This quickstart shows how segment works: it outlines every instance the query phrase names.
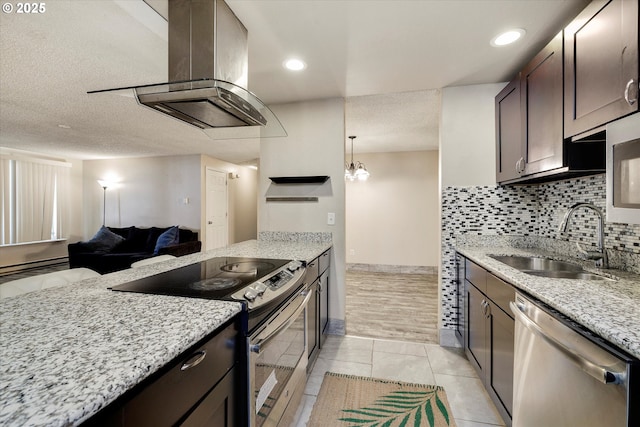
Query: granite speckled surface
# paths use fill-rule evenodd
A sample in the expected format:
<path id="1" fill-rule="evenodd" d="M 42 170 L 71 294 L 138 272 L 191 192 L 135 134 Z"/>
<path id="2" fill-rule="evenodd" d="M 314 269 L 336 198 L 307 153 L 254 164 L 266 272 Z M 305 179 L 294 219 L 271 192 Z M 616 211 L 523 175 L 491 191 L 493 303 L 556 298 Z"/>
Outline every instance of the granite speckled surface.
<path id="1" fill-rule="evenodd" d="M 125 270 L 86 280 L 63 287 L 49 289 L 0 300 L 0 426 L 59 426 L 79 424 L 185 351 L 241 311 L 241 303 L 109 291 L 108 287 L 218 256 L 260 257 L 310 261 L 332 246 L 327 240 L 311 242 L 301 239 L 297 241 L 247 241 L 224 248 L 189 255 L 164 262 Z"/>
<path id="2" fill-rule="evenodd" d="M 513 246 L 519 242 L 494 236 L 485 236 L 465 242 L 458 242 L 455 250 L 497 276 L 556 309 L 598 335 L 639 359 L 640 357 L 640 294 L 640 275 L 625 271 L 595 269 L 592 262 L 579 260 L 551 250 L 532 247 Z M 531 255 L 572 262 L 580 264 L 588 271 L 606 276 L 614 280 L 590 280 L 556 279 L 533 276 L 519 271 L 490 257 L 489 255 Z"/>

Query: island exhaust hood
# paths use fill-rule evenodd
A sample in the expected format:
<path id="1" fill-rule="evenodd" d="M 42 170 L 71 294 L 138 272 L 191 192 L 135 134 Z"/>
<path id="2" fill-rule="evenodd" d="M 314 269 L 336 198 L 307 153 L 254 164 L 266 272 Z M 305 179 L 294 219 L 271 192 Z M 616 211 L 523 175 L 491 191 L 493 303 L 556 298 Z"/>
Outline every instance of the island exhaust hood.
<path id="1" fill-rule="evenodd" d="M 246 89 L 248 78 L 248 31 L 223 0 L 168 0 L 168 82 L 164 83 L 89 92 L 90 93 L 115 91 L 125 89 L 133 89 L 137 101 L 141 104 L 206 131 L 213 128 L 222 131 L 220 138 L 243 138 L 273 136 L 286 136 L 286 132 L 273 112 L 253 94 Z M 247 132 L 228 128 L 255 127 Z M 215 138 L 216 134 L 207 131 L 208 136 Z"/>

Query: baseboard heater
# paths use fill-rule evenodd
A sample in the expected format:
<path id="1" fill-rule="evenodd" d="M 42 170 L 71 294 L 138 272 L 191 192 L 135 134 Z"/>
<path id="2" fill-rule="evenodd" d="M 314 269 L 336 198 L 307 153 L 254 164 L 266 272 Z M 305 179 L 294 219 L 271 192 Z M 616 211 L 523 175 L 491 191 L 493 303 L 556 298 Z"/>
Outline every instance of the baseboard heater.
<path id="1" fill-rule="evenodd" d="M 18 272 L 50 266 L 68 263 L 68 257 L 58 257 L 47 259 L 27 262 L 0 267 L 0 276 L 12 274 Z"/>

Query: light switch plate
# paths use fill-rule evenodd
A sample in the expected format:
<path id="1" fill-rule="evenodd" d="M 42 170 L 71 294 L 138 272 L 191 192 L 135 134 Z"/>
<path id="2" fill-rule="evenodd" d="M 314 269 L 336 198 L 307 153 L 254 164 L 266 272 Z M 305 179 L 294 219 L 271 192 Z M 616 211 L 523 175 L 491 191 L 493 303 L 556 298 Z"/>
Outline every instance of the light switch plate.
<path id="1" fill-rule="evenodd" d="M 335 225 L 335 213 L 329 212 L 327 218 L 327 224 L 330 225 Z"/>

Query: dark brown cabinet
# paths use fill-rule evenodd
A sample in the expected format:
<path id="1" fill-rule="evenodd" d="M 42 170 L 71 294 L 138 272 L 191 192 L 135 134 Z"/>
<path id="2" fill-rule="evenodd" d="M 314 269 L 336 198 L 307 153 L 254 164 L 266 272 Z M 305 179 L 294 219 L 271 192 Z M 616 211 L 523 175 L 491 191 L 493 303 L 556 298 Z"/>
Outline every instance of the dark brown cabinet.
<path id="1" fill-rule="evenodd" d="M 563 79 L 562 75 L 563 63 L 563 44 L 562 31 L 554 39 L 526 65 L 520 74 L 521 123 L 524 165 L 524 176 L 559 168 L 563 166 L 563 123 L 562 119 L 563 105 Z"/>
<path id="2" fill-rule="evenodd" d="M 564 121 L 564 136 L 568 138 L 605 124 L 620 117 L 638 111 L 638 0 L 594 0 L 565 28 L 564 87 L 565 98 Z"/>
<path id="3" fill-rule="evenodd" d="M 474 286 L 470 282 L 466 282 L 467 286 L 467 294 L 468 304 L 467 321 L 469 326 L 467 333 L 467 353 L 471 362 L 483 379 L 488 369 L 485 362 L 488 360 L 487 335 L 486 297 Z"/>
<path id="4" fill-rule="evenodd" d="M 307 289 L 313 294 L 306 309 L 307 349 L 309 362 L 307 366 L 307 372 L 310 373 L 317 357 L 326 337 L 328 321 L 329 273 L 331 250 L 329 249 L 321 254 L 318 258 L 307 264 L 307 270 L 306 277 Z"/>
<path id="5" fill-rule="evenodd" d="M 307 331 L 307 348 L 309 360 L 308 368 L 307 369 L 309 373 L 313 369 L 309 365 L 313 365 L 313 361 L 316 359 L 320 344 L 319 333 L 320 328 L 319 325 L 319 291 L 318 293 L 319 285 L 319 281 L 317 277 L 307 288 L 312 295 L 306 309 L 307 323 L 306 329 Z"/>
<path id="6" fill-rule="evenodd" d="M 514 327 L 515 323 L 509 312 L 509 302 L 515 300 L 515 289 L 510 285 L 489 273 L 471 261 L 465 260 L 465 320 L 466 324 L 465 335 L 465 351 L 470 362 L 476 370 L 488 393 L 506 424 L 510 427 L 513 405 Z"/>
<path id="7" fill-rule="evenodd" d="M 562 117 L 563 111 L 563 54 L 562 31 L 553 40 L 526 65 L 523 69 L 495 98 L 496 112 L 496 178 L 499 183 L 523 181 L 530 177 L 556 170 L 565 166 Z"/>
<path id="8" fill-rule="evenodd" d="M 510 82 L 496 97 L 495 101 L 496 119 L 496 178 L 497 182 L 503 182 L 519 178 L 524 171 L 524 158 L 522 152 L 522 142 L 521 119 L 520 107 L 521 103 L 520 94 L 520 75 Z"/>
<path id="9" fill-rule="evenodd" d="M 241 367 L 247 362 L 240 360 L 244 352 L 240 347 L 238 317 L 234 320 L 192 348 L 89 420 L 85 424 L 89 426 L 137 427 L 152 426 L 206 426 L 211 425 L 232 427 L 241 424 L 246 411 L 242 410 L 248 404 L 243 398 L 246 394 L 246 378 Z"/>
<path id="10" fill-rule="evenodd" d="M 318 291 L 319 295 L 319 328 L 321 345 L 323 344 L 327 335 L 328 319 L 329 295 L 329 270 L 331 250 L 324 252 L 320 259 L 320 268 L 319 287 Z"/>
<path id="11" fill-rule="evenodd" d="M 237 400 L 234 394 L 234 385 L 239 381 L 236 371 L 240 368 L 234 368 L 225 375 L 225 376 L 207 395 L 204 399 L 180 425 L 182 427 L 207 427 L 212 426 L 229 427 L 233 427 L 240 424 L 237 420 L 237 409 L 236 404 Z"/>
<path id="12" fill-rule="evenodd" d="M 604 125 L 619 118 L 639 111 L 638 0 L 594 0 L 544 47 L 496 97 L 496 175 L 498 184 L 544 182 L 605 172 L 605 144 Z M 516 100 L 521 103 L 516 112 Z"/>
<path id="13" fill-rule="evenodd" d="M 466 301 L 465 288 L 465 258 L 457 254 L 456 255 L 456 282 L 455 286 L 456 290 L 455 319 L 455 329 L 456 337 L 463 349 L 466 347 L 465 338 L 466 323 L 465 318 L 465 314 L 466 310 L 465 305 Z"/>

